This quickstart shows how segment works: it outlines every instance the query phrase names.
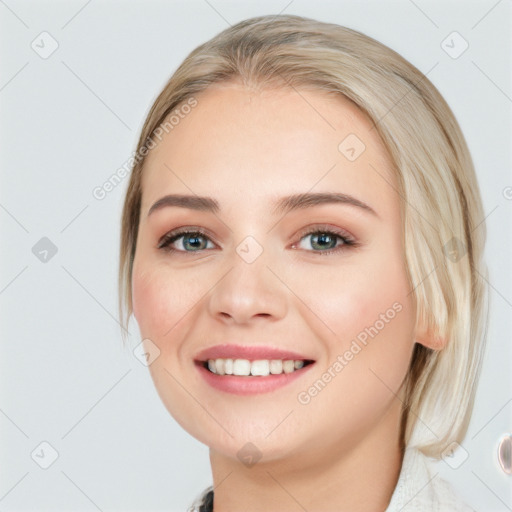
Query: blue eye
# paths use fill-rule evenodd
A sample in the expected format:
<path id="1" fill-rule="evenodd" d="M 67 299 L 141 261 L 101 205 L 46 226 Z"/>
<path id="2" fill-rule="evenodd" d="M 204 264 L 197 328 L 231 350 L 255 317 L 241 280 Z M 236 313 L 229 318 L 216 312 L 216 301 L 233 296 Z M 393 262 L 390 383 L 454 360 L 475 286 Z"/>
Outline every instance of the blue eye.
<path id="1" fill-rule="evenodd" d="M 300 241 L 310 238 L 310 241 L 307 245 L 319 250 L 310 251 L 307 247 L 302 246 L 301 243 L 291 245 L 293 249 L 303 249 L 314 254 L 325 256 L 337 253 L 353 248 L 358 247 L 359 243 L 348 233 L 343 230 L 333 230 L 333 228 L 327 225 L 317 225 L 300 232 Z"/>
<path id="2" fill-rule="evenodd" d="M 175 230 L 165 235 L 159 243 L 158 248 L 171 252 L 175 251 L 182 252 L 196 252 L 212 247 L 207 247 L 207 241 L 205 245 L 202 240 L 209 240 L 208 236 L 203 231 L 196 229 L 192 230 L 188 229 L 184 229 L 180 230 Z M 184 249 L 179 249 L 171 246 L 174 244 L 182 238 L 181 244 Z M 191 250 L 187 250 L 186 248 L 191 248 Z"/>
<path id="3" fill-rule="evenodd" d="M 302 235 L 301 240 L 310 238 L 309 245 L 314 249 L 320 249 L 313 252 L 319 252 L 322 254 L 328 254 L 346 249 L 349 246 L 355 245 L 354 241 L 346 236 L 342 236 L 336 232 L 328 230 L 315 230 Z M 294 248 L 298 247 L 294 244 Z M 299 247 L 302 249 L 305 247 Z"/>
<path id="4" fill-rule="evenodd" d="M 179 228 L 170 232 L 163 236 L 158 245 L 158 249 L 170 252 L 193 253 L 213 248 L 213 243 L 205 232 L 199 228 Z M 315 250 L 311 251 L 303 247 L 299 247 L 301 249 L 318 254 L 327 255 L 346 250 L 351 247 L 357 247 L 358 244 L 351 236 L 344 232 L 338 232 L 331 229 L 317 228 L 302 233 L 300 237 L 301 241 L 311 236 L 310 246 Z M 298 244 L 291 245 L 293 249 L 298 248 Z"/>

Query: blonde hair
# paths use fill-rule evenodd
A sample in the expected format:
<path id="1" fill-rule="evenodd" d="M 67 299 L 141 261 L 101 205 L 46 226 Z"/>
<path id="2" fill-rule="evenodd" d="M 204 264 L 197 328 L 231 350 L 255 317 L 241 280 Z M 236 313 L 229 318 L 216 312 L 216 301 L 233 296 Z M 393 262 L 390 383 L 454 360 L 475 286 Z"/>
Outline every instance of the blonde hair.
<path id="1" fill-rule="evenodd" d="M 472 160 L 461 130 L 451 110 L 437 89 L 419 70 L 390 48 L 355 30 L 294 15 L 276 15 L 247 19 L 225 30 L 190 53 L 169 80 L 149 111 L 140 136 L 122 213 L 119 278 L 119 313 L 123 329 L 132 313 L 131 282 L 141 203 L 141 180 L 148 143 L 157 129 L 176 108 L 213 84 L 240 79 L 246 86 L 315 88 L 349 98 L 370 118 L 388 151 L 398 179 L 407 272 L 417 306 L 416 322 L 429 328 L 434 337 L 446 338 L 448 344 L 440 351 L 416 343 L 407 377 L 404 382 L 405 398 L 402 416 L 401 439 L 403 444 L 416 446 L 427 455 L 439 458 L 452 441 L 462 442 L 469 424 L 485 345 L 487 309 L 487 269 L 482 257 L 486 234 L 482 204 Z"/>

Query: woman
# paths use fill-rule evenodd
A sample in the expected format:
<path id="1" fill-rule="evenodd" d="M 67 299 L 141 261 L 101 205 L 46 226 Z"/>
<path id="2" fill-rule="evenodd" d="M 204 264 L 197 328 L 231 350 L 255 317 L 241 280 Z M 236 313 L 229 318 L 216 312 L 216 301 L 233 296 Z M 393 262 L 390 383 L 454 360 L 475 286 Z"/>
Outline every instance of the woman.
<path id="1" fill-rule="evenodd" d="M 240 22 L 194 50 L 176 71 L 154 103 L 143 126 L 123 210 L 120 261 L 120 311 L 123 324 L 133 312 L 144 340 L 151 375 L 163 404 L 184 429 L 209 447 L 213 484 L 195 503 L 192 510 L 343 511 L 471 510 L 430 467 L 427 457 L 442 458 L 464 439 L 471 414 L 484 346 L 485 299 L 483 250 L 485 237 L 484 217 L 474 169 L 464 137 L 448 105 L 427 78 L 394 51 L 355 30 L 292 15 L 261 16 Z"/>

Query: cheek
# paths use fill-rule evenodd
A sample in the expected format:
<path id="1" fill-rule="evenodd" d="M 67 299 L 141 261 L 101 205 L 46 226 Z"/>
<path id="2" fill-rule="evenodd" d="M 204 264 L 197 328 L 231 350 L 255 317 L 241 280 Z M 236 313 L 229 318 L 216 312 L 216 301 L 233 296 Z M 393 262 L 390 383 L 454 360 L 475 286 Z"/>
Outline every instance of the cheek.
<path id="1" fill-rule="evenodd" d="M 356 437 L 380 420 L 393 404 L 408 369 L 414 343 L 414 310 L 410 295 L 404 267 L 400 265 L 388 265 L 385 272 L 379 265 L 365 265 L 359 270 L 355 268 L 331 276 L 316 283 L 316 291 L 322 283 L 322 293 L 318 295 L 315 304 L 320 316 L 335 333 L 325 341 L 327 360 L 323 361 L 318 375 L 306 382 L 299 400 L 301 404 L 308 402 L 304 409 L 307 418 L 323 418 L 323 431 L 319 437 L 332 436 L 332 432 L 342 432 L 349 439 Z"/>
<path id="2" fill-rule="evenodd" d="M 186 271 L 173 269 L 164 262 L 148 259 L 144 262 L 141 258 L 140 265 L 134 265 L 132 281 L 132 294 L 133 312 L 138 324 L 142 336 L 148 338 L 157 343 L 161 342 L 161 346 L 165 346 L 165 342 L 185 336 L 190 326 L 194 324 L 194 317 L 200 313 L 198 306 L 212 286 L 213 281 L 193 270 Z"/>
<path id="3" fill-rule="evenodd" d="M 314 289 L 311 282 L 305 289 L 314 290 L 318 293 L 310 293 L 308 302 L 314 303 L 319 315 L 335 334 L 326 341 L 328 355 L 327 368 L 341 356 L 343 368 L 340 372 L 334 371 L 336 382 L 319 402 L 326 400 L 328 407 L 345 402 L 347 407 L 352 403 L 362 416 L 373 410 L 377 410 L 389 401 L 399 389 L 402 381 L 407 372 L 414 342 L 415 309 L 407 277 L 406 267 L 401 257 L 399 246 L 386 248 L 382 243 L 383 250 L 373 252 L 366 257 L 354 259 L 354 264 L 348 265 L 336 272 L 330 272 L 329 276 L 323 274 Z M 348 389 L 352 389 L 349 397 L 343 393 Z"/>
<path id="4" fill-rule="evenodd" d="M 132 279 L 132 295 L 133 313 L 138 325 L 143 338 L 151 337 L 150 333 L 154 332 L 155 328 L 155 321 L 161 313 L 161 308 L 163 303 L 161 299 L 162 294 L 161 287 L 155 285 L 155 281 L 148 275 L 134 268 Z M 155 313 L 155 308 L 159 310 L 158 313 Z"/>
<path id="5" fill-rule="evenodd" d="M 187 302 L 183 292 L 184 288 L 172 278 L 169 271 L 164 272 L 154 264 L 151 269 L 147 270 L 134 267 L 132 282 L 132 291 L 133 311 L 143 337 L 156 340 L 168 331 L 185 313 L 183 305 Z M 181 290 L 179 294 L 175 293 L 177 289 Z"/>
<path id="6" fill-rule="evenodd" d="M 369 327 L 377 323 L 377 328 L 381 329 L 383 320 L 387 331 L 392 324 L 402 323 L 403 319 L 412 315 L 412 306 L 405 268 L 397 257 L 394 264 L 377 260 L 361 262 L 356 265 L 350 265 L 323 273 L 315 273 L 314 279 L 304 282 L 302 293 L 306 300 L 336 335 L 338 340 L 352 339 Z M 406 321 L 406 329 L 411 327 Z"/>

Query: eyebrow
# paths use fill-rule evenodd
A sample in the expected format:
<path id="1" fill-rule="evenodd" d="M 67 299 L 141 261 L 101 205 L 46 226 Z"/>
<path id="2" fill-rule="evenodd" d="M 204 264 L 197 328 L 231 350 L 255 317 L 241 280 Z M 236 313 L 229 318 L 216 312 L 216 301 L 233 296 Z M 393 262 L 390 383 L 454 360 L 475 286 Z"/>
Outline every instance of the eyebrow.
<path id="1" fill-rule="evenodd" d="M 339 204 L 348 205 L 359 208 L 378 217 L 376 211 L 364 202 L 350 195 L 341 193 L 304 193 L 283 197 L 274 202 L 271 212 L 273 215 L 284 214 L 291 211 L 304 209 L 319 205 L 330 204 Z M 150 208 L 147 215 L 148 217 L 154 212 L 166 207 L 178 207 L 200 211 L 216 213 L 220 211 L 219 203 L 215 199 L 206 196 L 188 195 L 175 195 L 171 194 L 158 199 Z"/>

